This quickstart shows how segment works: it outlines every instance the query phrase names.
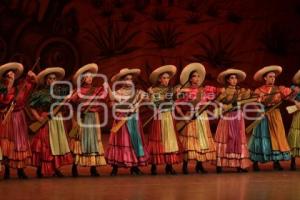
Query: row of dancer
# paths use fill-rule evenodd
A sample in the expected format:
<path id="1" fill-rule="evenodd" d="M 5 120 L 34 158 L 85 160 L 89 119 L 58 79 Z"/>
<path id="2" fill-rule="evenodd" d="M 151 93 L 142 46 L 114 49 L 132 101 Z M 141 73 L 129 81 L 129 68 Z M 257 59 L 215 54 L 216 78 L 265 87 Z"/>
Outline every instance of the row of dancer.
<path id="1" fill-rule="evenodd" d="M 195 169 L 197 173 L 206 173 L 202 163 L 209 162 L 216 165 L 217 172 L 221 172 L 224 167 L 236 168 L 238 172 L 246 172 L 252 162 L 254 171 L 259 171 L 258 163 L 274 161 L 274 169 L 282 170 L 279 161 L 291 159 L 291 169 L 296 169 L 295 157 L 300 156 L 299 119 L 299 95 L 300 72 L 295 74 L 292 87 L 276 86 L 275 81 L 277 77 L 282 71 L 281 66 L 267 66 L 258 71 L 254 76 L 254 81 L 265 82 L 262 86 L 253 91 L 237 86 L 247 77 L 244 71 L 236 69 L 229 69 L 219 73 L 217 82 L 225 87 L 203 86 L 206 72 L 204 66 L 199 63 L 191 63 L 184 68 L 180 75 L 180 81 L 181 87 L 171 87 L 170 81 L 177 71 L 176 66 L 168 65 L 157 68 L 150 75 L 149 80 L 153 86 L 148 89 L 147 93 L 139 89 L 132 90 L 134 80 L 140 75 L 141 70 L 124 68 L 117 74 L 111 78 L 112 83 L 122 81 L 120 87 L 113 91 L 107 82 L 99 87 L 93 87 L 93 76 L 98 73 L 98 66 L 94 64 L 89 64 L 80 68 L 73 76 L 73 83 L 77 90 L 62 100 L 54 98 L 50 91 L 52 84 L 59 80 L 63 80 L 65 73 L 64 69 L 59 67 L 52 67 L 44 70 L 37 75 L 30 70 L 24 78 L 20 78 L 24 70 L 21 63 L 8 63 L 0 67 L 0 104 L 1 108 L 0 131 L 0 137 L 1 145 L 0 158 L 5 167 L 4 174 L 5 179 L 10 178 L 10 168 L 17 169 L 18 178 L 27 179 L 24 169 L 27 166 L 36 166 L 37 177 L 53 175 L 60 177 L 64 176 L 59 169 L 62 165 L 72 165 L 72 176 L 78 177 L 78 166 L 90 167 L 91 176 L 99 176 L 96 167 L 108 164 L 112 166 L 111 176 L 116 176 L 120 167 L 130 168 L 131 174 L 143 174 L 138 167 L 142 166 L 151 165 L 151 175 L 157 175 L 157 165 L 166 165 L 165 170 L 167 174 L 176 174 L 172 165 L 182 163 L 182 170 L 184 174 L 188 174 L 188 162 L 192 160 L 196 161 Z M 107 148 L 104 152 L 101 134 L 101 129 L 95 125 L 108 116 L 100 116 L 101 108 L 93 103 L 100 102 L 108 98 L 112 104 L 116 105 L 118 117 L 124 117 L 124 119 L 114 119 Z M 263 105 L 264 114 L 253 127 L 252 134 L 248 146 L 245 131 L 245 125 L 241 102 L 252 98 Z M 142 101 L 151 102 L 159 109 L 153 118 L 146 142 L 138 107 Z M 227 110 L 224 117 L 219 120 L 214 139 L 211 133 L 206 104 L 210 102 L 216 102 Z M 278 107 L 283 100 L 290 100 L 296 107 L 288 138 L 286 136 L 280 112 Z M 92 126 L 81 126 L 76 117 L 72 118 L 72 128 L 67 128 L 62 117 L 63 104 L 69 101 L 80 113 L 80 118 L 83 123 Z M 28 135 L 28 123 L 26 111 L 37 121 L 29 128 L 36 132 L 31 142 Z M 173 114 L 174 109 L 184 120 L 175 122 Z M 50 112 L 50 111 L 53 104 L 57 106 Z M 194 106 L 186 106 L 186 101 Z M 57 92 L 65 93 L 57 88 Z M 49 116 L 55 114 L 54 118 Z"/>

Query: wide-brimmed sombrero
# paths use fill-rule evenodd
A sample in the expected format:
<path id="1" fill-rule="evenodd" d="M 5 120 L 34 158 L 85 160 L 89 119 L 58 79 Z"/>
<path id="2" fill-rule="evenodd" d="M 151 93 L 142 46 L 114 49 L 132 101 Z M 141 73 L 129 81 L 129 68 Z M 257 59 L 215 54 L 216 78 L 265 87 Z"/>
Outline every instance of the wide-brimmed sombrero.
<path id="1" fill-rule="evenodd" d="M 176 74 L 177 70 L 176 66 L 172 65 L 164 65 L 166 66 L 162 66 L 156 69 L 150 74 L 149 79 L 152 84 L 156 84 L 158 79 L 160 75 L 164 73 L 168 73 L 170 75 L 170 79 L 171 78 Z"/>
<path id="2" fill-rule="evenodd" d="M 15 75 L 15 79 L 19 78 L 22 74 L 24 70 L 24 68 L 22 64 L 20 63 L 15 62 L 11 62 L 0 66 L 0 79 L 2 79 L 4 74 L 9 71 L 14 71 Z"/>
<path id="3" fill-rule="evenodd" d="M 129 74 L 134 75 L 139 75 L 141 72 L 141 70 L 137 68 L 130 68 L 132 69 L 126 68 L 124 68 L 120 70 L 120 72 L 112 77 L 111 80 L 113 82 L 117 81 L 121 78 Z"/>
<path id="4" fill-rule="evenodd" d="M 38 84 L 41 85 L 45 83 L 45 77 L 50 74 L 55 74 L 57 76 L 57 80 L 62 80 L 64 78 L 65 74 L 65 70 L 63 68 L 59 67 L 49 67 L 51 68 L 47 68 L 40 72 L 37 76 Z"/>
<path id="5" fill-rule="evenodd" d="M 298 86 L 300 83 L 300 70 L 298 70 L 298 72 L 294 75 L 293 79 L 293 83 L 297 84 Z"/>
<path id="6" fill-rule="evenodd" d="M 186 84 L 189 80 L 190 75 L 191 73 L 197 71 L 200 77 L 199 85 L 201 85 L 203 82 L 205 78 L 206 72 L 204 65 L 203 65 L 200 63 L 191 63 L 186 66 L 185 66 L 180 75 L 180 81 L 181 85 L 182 85 Z"/>
<path id="7" fill-rule="evenodd" d="M 96 74 L 98 71 L 98 65 L 94 63 L 89 63 L 91 64 L 87 64 L 83 66 L 79 69 L 78 69 L 74 75 L 72 81 L 74 82 L 72 83 L 76 85 L 79 77 L 83 74 L 87 72 L 89 72 L 93 74 Z"/>
<path id="8" fill-rule="evenodd" d="M 244 81 L 246 77 L 246 73 L 245 72 L 241 70 L 235 69 L 229 68 L 231 69 L 228 69 L 220 73 L 217 78 L 217 82 L 221 84 L 226 84 L 226 78 L 228 75 L 232 75 L 232 74 L 236 75 L 238 82 L 240 82 Z"/>
<path id="9" fill-rule="evenodd" d="M 256 81 L 262 82 L 263 80 L 264 75 L 270 72 L 274 72 L 276 75 L 277 77 L 282 71 L 282 67 L 277 65 L 269 65 L 271 66 L 266 66 L 256 72 L 253 78 Z"/>

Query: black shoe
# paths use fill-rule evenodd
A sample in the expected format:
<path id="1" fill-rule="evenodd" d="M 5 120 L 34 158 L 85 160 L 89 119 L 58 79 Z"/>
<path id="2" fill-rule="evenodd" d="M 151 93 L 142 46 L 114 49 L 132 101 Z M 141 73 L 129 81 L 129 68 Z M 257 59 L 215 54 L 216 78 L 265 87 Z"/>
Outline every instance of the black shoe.
<path id="1" fill-rule="evenodd" d="M 237 170 L 237 172 L 246 173 L 248 172 L 248 170 L 240 167 L 238 167 Z"/>
<path id="2" fill-rule="evenodd" d="M 290 167 L 291 172 L 292 171 L 296 171 L 296 162 L 295 157 L 292 157 Z"/>
<path id="3" fill-rule="evenodd" d="M 135 166 L 136 167 L 131 167 L 130 171 L 131 175 L 142 175 L 143 174 L 141 170 L 137 167 Z"/>
<path id="4" fill-rule="evenodd" d="M 64 177 L 64 175 L 57 169 L 56 169 L 53 176 L 56 176 L 60 178 Z"/>
<path id="5" fill-rule="evenodd" d="M 167 174 L 176 175 L 176 172 L 173 168 L 171 164 L 167 164 L 165 168 L 166 175 Z"/>
<path id="6" fill-rule="evenodd" d="M 90 173 L 92 177 L 99 177 L 100 175 L 97 171 L 96 166 L 92 166 L 90 169 Z"/>
<path id="7" fill-rule="evenodd" d="M 274 161 L 273 165 L 273 169 L 278 171 L 282 171 L 283 169 L 281 166 L 279 161 Z"/>
<path id="8" fill-rule="evenodd" d="M 72 167 L 72 176 L 74 177 L 78 177 L 79 174 L 78 173 L 77 165 L 75 164 L 73 164 Z"/>
<path id="9" fill-rule="evenodd" d="M 110 175 L 112 176 L 116 176 L 118 172 L 118 166 L 114 165 L 113 164 L 113 168 Z"/>
<path id="10" fill-rule="evenodd" d="M 10 179 L 10 169 L 8 165 L 5 165 L 4 179 L 6 179 L 4 180 Z"/>
<path id="11" fill-rule="evenodd" d="M 36 173 L 37 177 L 39 178 L 43 178 L 42 170 L 41 167 L 38 167 Z"/>
<path id="12" fill-rule="evenodd" d="M 217 166 L 216 169 L 217 174 L 218 173 L 222 173 L 222 167 Z"/>
<path id="13" fill-rule="evenodd" d="M 200 172 L 204 174 L 208 172 L 204 169 L 204 168 L 202 164 L 203 163 L 199 161 L 198 160 L 195 168 L 195 170 L 198 174 Z"/>
<path id="14" fill-rule="evenodd" d="M 253 171 L 257 172 L 261 171 L 260 170 L 258 163 L 259 162 L 254 162 L 253 165 Z"/>
<path id="15" fill-rule="evenodd" d="M 151 175 L 157 175 L 157 168 L 155 164 L 152 164 L 151 169 Z"/>
<path id="16" fill-rule="evenodd" d="M 27 175 L 25 173 L 23 168 L 19 168 L 21 169 L 17 169 L 17 174 L 19 179 L 28 179 Z"/>
<path id="17" fill-rule="evenodd" d="M 189 174 L 188 169 L 188 162 L 186 161 L 184 161 L 182 166 L 182 170 L 183 174 Z"/>

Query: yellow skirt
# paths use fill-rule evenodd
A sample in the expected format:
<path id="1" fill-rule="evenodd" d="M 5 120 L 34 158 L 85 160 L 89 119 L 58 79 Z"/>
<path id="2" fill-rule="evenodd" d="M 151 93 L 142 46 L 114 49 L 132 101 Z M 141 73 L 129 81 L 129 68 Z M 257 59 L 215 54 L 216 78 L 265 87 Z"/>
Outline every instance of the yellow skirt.
<path id="1" fill-rule="evenodd" d="M 174 123 L 171 112 L 162 112 L 164 113 L 160 113 L 161 124 L 162 142 L 164 147 L 165 153 L 179 152 L 179 147 L 177 141 L 176 133 L 174 125 Z"/>
<path id="2" fill-rule="evenodd" d="M 292 124 L 291 125 L 288 136 L 288 142 L 290 146 L 291 150 L 291 155 L 294 157 L 299 157 L 300 155 L 300 111 L 297 111 L 293 116 Z"/>
<path id="3" fill-rule="evenodd" d="M 282 119 L 281 114 L 279 109 L 275 109 L 274 111 L 267 113 L 269 131 L 271 139 L 272 149 L 273 151 L 277 151 L 284 152 L 290 151 L 290 148 L 286 138 L 285 131 Z"/>
<path id="4" fill-rule="evenodd" d="M 48 124 L 49 128 L 49 136 L 51 149 L 52 155 L 56 156 L 57 155 L 65 155 L 65 154 L 70 152 L 69 146 L 67 138 L 65 131 L 64 124 L 62 119 L 62 115 L 60 113 L 55 117 L 58 119 L 53 119 L 49 120 Z"/>
<path id="5" fill-rule="evenodd" d="M 185 161 L 190 160 L 194 160 L 203 162 L 204 161 L 211 161 L 216 160 L 216 150 L 214 140 L 211 133 L 209 121 L 208 121 L 206 112 L 204 112 L 198 118 L 187 125 L 179 136 L 180 142 L 182 143 L 183 151 L 183 158 Z"/>

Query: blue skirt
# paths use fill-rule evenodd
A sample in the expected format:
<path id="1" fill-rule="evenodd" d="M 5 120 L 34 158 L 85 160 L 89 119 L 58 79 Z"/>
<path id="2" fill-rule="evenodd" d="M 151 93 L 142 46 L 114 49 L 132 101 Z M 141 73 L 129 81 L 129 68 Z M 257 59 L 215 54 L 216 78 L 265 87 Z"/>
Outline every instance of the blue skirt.
<path id="1" fill-rule="evenodd" d="M 261 162 L 263 163 L 271 161 L 289 160 L 291 159 L 290 152 L 281 152 L 277 150 L 276 151 L 272 150 L 271 138 L 270 137 L 268 121 L 267 117 L 265 117 L 261 120 L 260 124 L 253 129 L 253 132 L 248 145 L 250 154 L 250 159 L 255 162 Z"/>

